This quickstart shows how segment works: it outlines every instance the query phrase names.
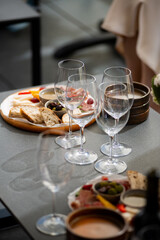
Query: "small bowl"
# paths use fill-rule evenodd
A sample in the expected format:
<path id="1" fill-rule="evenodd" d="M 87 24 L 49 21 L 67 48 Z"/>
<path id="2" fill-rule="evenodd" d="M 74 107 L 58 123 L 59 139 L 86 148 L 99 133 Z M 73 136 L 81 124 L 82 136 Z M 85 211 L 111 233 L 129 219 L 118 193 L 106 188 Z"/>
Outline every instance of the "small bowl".
<path id="1" fill-rule="evenodd" d="M 58 111 L 54 110 L 53 110 L 56 115 L 60 118 L 67 112 L 65 108 L 63 108 L 63 109 Z M 45 103 L 45 107 L 46 107 L 52 110 L 49 106 L 50 104 L 54 103 L 58 104 L 59 103 L 58 100 L 50 100 Z"/>
<path id="2" fill-rule="evenodd" d="M 39 92 L 39 97 L 41 102 L 44 104 L 48 101 L 51 100 L 56 100 L 57 98 L 55 92 L 55 88 L 46 88 L 42 90 Z M 60 92 L 62 90 L 60 88 L 56 88 L 59 89 Z"/>
<path id="3" fill-rule="evenodd" d="M 120 199 L 122 203 L 129 207 L 136 208 L 143 208 L 145 206 L 146 202 L 146 192 L 145 190 L 137 189 L 130 189 L 126 191 L 121 195 Z"/>
<path id="4" fill-rule="evenodd" d="M 133 107 L 142 106 L 144 104 L 148 103 L 150 98 L 150 88 L 147 86 L 141 83 L 137 82 L 133 82 L 134 88 L 134 98 Z"/>
<path id="5" fill-rule="evenodd" d="M 127 235 L 128 225 L 125 220 L 120 213 L 117 212 L 103 207 L 90 207 L 86 208 L 81 208 L 70 213 L 67 218 L 66 221 L 67 236 L 67 240 L 91 240 L 95 239 L 99 240 L 103 239 L 104 240 L 120 240 L 124 239 Z M 111 234 L 111 229 L 113 229 L 113 231 Z"/>
<path id="6" fill-rule="evenodd" d="M 92 188 L 93 188 L 93 191 L 97 194 L 101 195 L 102 197 L 115 204 L 116 203 L 119 201 L 121 195 L 125 190 L 125 188 L 122 184 L 118 183 L 115 184 L 119 185 L 122 190 L 119 193 L 115 194 L 102 193 L 102 192 L 98 190 L 101 188 L 103 188 L 103 186 L 100 185 L 104 185 L 105 188 L 105 185 L 109 184 L 107 183 L 109 182 L 113 183 L 115 181 L 100 181 L 102 182 L 98 182 L 94 184 Z"/>

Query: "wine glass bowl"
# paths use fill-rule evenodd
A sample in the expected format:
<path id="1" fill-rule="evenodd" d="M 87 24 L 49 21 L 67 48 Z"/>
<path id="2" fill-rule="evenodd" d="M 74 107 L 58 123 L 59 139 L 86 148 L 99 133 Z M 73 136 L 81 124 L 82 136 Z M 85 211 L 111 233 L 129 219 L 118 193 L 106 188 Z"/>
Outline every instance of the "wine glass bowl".
<path id="1" fill-rule="evenodd" d="M 57 235 L 64 234 L 65 232 L 65 222 L 66 216 L 60 213 L 55 213 L 55 203 L 54 199 L 56 195 L 57 192 L 67 184 L 71 178 L 73 171 L 74 165 L 69 164 L 69 163 L 64 160 L 64 153 L 60 147 L 55 143 L 54 136 L 54 131 L 53 129 L 51 130 L 47 130 L 40 134 L 37 149 L 37 156 L 36 154 L 38 170 L 40 174 L 41 180 L 44 186 L 45 186 L 52 192 L 53 196 L 53 213 L 47 215 L 42 217 L 37 221 L 36 226 L 38 230 L 46 234 L 54 236 Z"/>

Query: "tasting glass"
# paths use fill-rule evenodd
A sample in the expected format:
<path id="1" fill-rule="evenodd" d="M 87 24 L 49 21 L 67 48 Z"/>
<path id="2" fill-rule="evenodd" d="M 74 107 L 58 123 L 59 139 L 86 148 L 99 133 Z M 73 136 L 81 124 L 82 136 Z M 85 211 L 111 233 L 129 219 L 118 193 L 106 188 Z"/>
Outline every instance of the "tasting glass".
<path id="1" fill-rule="evenodd" d="M 65 94 L 66 87 L 68 82 L 68 79 L 70 75 L 77 74 L 81 75 L 81 74 L 85 73 L 85 67 L 83 62 L 79 60 L 73 59 L 67 59 L 60 61 L 58 64 L 58 74 L 57 79 L 55 83 L 55 92 L 58 100 L 63 107 L 66 108 L 66 109 L 68 113 L 68 110 L 65 104 L 64 98 Z M 60 136 L 56 138 L 56 143 L 62 147 L 66 149 L 76 146 L 81 144 L 81 140 L 80 135 L 79 133 L 73 133 L 72 130 L 72 122 L 70 116 L 69 117 L 69 132 L 64 135 L 66 136 Z M 85 138 L 83 138 L 83 142 L 85 142 Z"/>
<path id="2" fill-rule="evenodd" d="M 127 115 L 129 110 L 129 102 L 126 85 L 110 79 L 106 82 L 104 82 L 99 85 L 98 92 L 98 106 L 97 110 L 99 114 L 96 114 L 96 120 L 98 125 L 103 131 L 109 135 L 110 139 L 110 153 L 109 157 L 106 157 L 106 156 L 99 160 L 95 163 L 95 169 L 99 172 L 105 174 L 117 174 L 125 171 L 127 167 L 126 163 L 123 161 L 118 160 L 114 158 L 113 159 L 112 152 L 113 138 L 124 126 L 123 121 L 123 117 L 125 123 L 126 116 L 124 115 Z M 101 113 L 100 111 L 101 108 Z"/>
<path id="3" fill-rule="evenodd" d="M 67 90 L 66 97 L 66 105 L 68 109 L 68 112 L 70 116 L 74 121 L 76 123 L 80 126 L 81 140 L 81 144 L 80 148 L 73 148 L 69 150 L 65 153 L 65 158 L 68 162 L 73 163 L 80 165 L 84 165 L 93 163 L 97 158 L 97 154 L 91 150 L 85 149 L 84 148 L 82 138 L 83 140 L 84 129 L 87 124 L 94 119 L 95 115 L 95 110 L 97 107 L 97 97 L 98 99 L 97 84 L 96 79 L 93 75 L 89 74 L 76 74 L 69 77 Z M 70 89 L 74 89 L 74 91 L 81 92 L 81 97 L 77 97 L 77 94 L 73 94 L 73 92 L 70 93 Z"/>
<path id="4" fill-rule="evenodd" d="M 65 222 L 66 216 L 62 214 L 55 212 L 55 197 L 57 192 L 64 187 L 68 183 L 71 178 L 73 171 L 74 165 L 67 162 L 64 158 L 64 150 L 55 143 L 54 130 L 48 130 L 40 134 L 38 141 L 37 148 L 37 154 L 36 154 L 38 170 L 43 184 L 45 186 L 52 192 L 53 196 L 53 213 L 47 215 L 42 217 L 37 221 L 36 226 L 38 230 L 46 234 L 53 236 L 60 235 L 65 233 Z"/>
<path id="5" fill-rule="evenodd" d="M 102 82 L 107 82 L 109 78 L 120 82 L 125 84 L 127 87 L 128 96 L 129 100 L 129 108 L 130 110 L 132 106 L 134 101 L 134 88 L 132 79 L 132 75 L 130 69 L 129 69 L 125 67 L 114 66 L 116 67 L 111 67 L 104 70 L 103 79 L 102 77 Z M 118 140 L 118 134 L 115 134 L 113 142 L 112 155 L 114 157 L 120 157 L 125 156 L 131 153 L 132 149 L 131 147 L 124 143 L 120 143 Z M 106 155 L 109 156 L 110 154 L 110 143 L 108 142 L 106 143 L 104 143 L 101 147 L 101 152 Z M 124 121 L 124 117 L 123 119 L 124 127 L 127 123 L 129 118 L 129 114 L 127 114 L 126 117 L 126 124 Z"/>

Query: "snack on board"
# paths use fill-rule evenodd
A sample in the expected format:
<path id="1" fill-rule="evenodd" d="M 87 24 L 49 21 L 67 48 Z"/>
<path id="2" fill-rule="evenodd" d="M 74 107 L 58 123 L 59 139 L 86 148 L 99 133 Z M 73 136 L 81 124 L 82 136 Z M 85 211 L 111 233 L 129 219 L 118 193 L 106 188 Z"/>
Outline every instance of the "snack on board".
<path id="1" fill-rule="evenodd" d="M 147 186 L 147 177 L 143 175 L 143 174 L 136 171 L 130 170 L 128 170 L 127 173 L 128 179 L 132 190 L 133 189 L 141 189 L 146 190 Z"/>
<path id="2" fill-rule="evenodd" d="M 29 121 L 36 124 L 40 124 L 44 122 L 42 115 L 40 111 L 40 108 L 35 106 L 22 106 L 20 109 L 20 111 L 21 115 Z"/>
<path id="3" fill-rule="evenodd" d="M 68 113 L 65 113 L 62 117 L 62 122 L 65 123 L 69 123 L 69 117 Z M 79 115 L 80 113 L 81 115 L 81 110 L 78 108 L 73 110 L 73 114 Z M 72 124 L 74 122 L 71 118 Z"/>
<path id="4" fill-rule="evenodd" d="M 59 117 L 50 109 L 45 107 L 41 108 L 40 107 L 40 111 L 42 115 L 42 117 L 47 127 L 52 127 L 56 124 L 62 123 L 61 122 L 61 121 Z"/>
<path id="5" fill-rule="evenodd" d="M 20 108 L 23 106 L 15 106 L 11 108 L 9 112 L 9 117 L 14 118 L 22 118 L 23 117 L 20 112 Z"/>

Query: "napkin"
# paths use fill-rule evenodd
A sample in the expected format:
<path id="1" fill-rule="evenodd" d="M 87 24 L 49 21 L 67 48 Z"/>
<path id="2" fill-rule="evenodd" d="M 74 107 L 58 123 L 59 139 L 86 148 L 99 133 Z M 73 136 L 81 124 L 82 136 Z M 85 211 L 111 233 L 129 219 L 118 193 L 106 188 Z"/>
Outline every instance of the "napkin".
<path id="1" fill-rule="evenodd" d="M 120 54 L 122 54 L 126 62 L 127 66 L 131 69 L 134 82 L 135 81 L 142 82 L 151 88 L 151 80 L 154 75 L 160 73 L 160 29 L 159 25 L 160 21 L 160 16 L 159 12 L 160 6 L 160 0 L 114 0 L 111 5 L 101 27 L 117 35 L 117 39 L 116 48 Z"/>

